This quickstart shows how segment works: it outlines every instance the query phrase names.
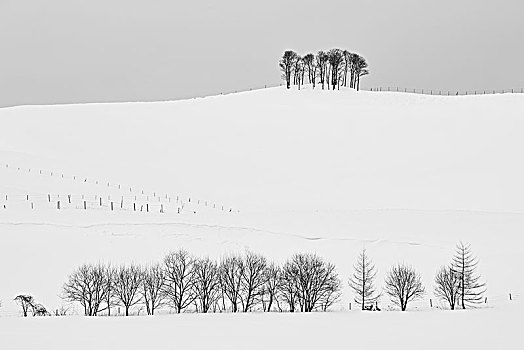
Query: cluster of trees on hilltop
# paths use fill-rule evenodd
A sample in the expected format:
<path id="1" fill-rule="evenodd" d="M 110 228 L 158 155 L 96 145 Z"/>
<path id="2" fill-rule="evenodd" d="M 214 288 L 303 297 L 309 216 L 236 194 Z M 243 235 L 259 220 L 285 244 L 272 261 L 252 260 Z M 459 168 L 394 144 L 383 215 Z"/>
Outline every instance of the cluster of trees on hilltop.
<path id="1" fill-rule="evenodd" d="M 348 51 L 334 48 L 326 52 L 320 50 L 317 54 L 309 53 L 302 57 L 294 51 L 290 50 L 285 51 L 279 63 L 282 74 L 282 79 L 286 81 L 286 86 L 289 90 L 292 84 L 298 86 L 298 90 L 305 82 L 306 75 L 309 83 L 315 88 L 318 78 L 323 90 L 327 84 L 327 89 L 339 89 L 340 85 L 352 88 L 359 90 L 361 77 L 369 74 L 368 65 L 366 61 L 362 56 Z"/>

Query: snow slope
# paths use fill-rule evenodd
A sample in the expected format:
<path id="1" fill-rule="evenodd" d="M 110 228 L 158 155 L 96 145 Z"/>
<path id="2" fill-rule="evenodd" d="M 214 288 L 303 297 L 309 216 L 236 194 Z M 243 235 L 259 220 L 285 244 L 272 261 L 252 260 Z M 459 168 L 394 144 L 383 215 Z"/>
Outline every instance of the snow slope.
<path id="1" fill-rule="evenodd" d="M 524 296 L 524 278 L 516 272 L 521 263 L 521 248 L 524 223 L 524 166 L 520 160 L 524 144 L 524 95 L 457 96 L 447 97 L 356 91 L 289 90 L 274 88 L 259 91 L 174 102 L 15 107 L 0 110 L 0 298 L 3 302 L 0 315 L 13 317 L 18 312 L 11 300 L 18 293 L 31 293 L 51 310 L 60 307 L 59 291 L 69 271 L 85 261 L 147 262 L 161 259 L 169 250 L 184 247 L 197 254 L 219 257 L 226 252 L 252 249 L 280 262 L 296 251 L 315 251 L 336 263 L 345 282 L 359 250 L 366 247 L 378 266 L 380 283 L 388 266 L 401 260 L 412 264 L 423 274 L 428 295 L 412 307 L 427 310 L 435 271 L 451 257 L 456 241 L 468 241 L 480 259 L 479 269 L 488 284 L 488 306 L 501 307 L 507 304 L 508 293 Z M 121 328 L 128 322 L 158 322 L 160 329 L 175 321 L 163 320 L 125 321 L 103 320 Z M 352 296 L 347 287 L 338 309 L 347 309 Z M 479 310 L 480 317 L 500 317 L 499 311 Z M 331 317 L 350 320 L 353 316 L 343 314 L 336 316 L 314 316 L 325 322 Z M 265 322 L 263 316 L 252 316 L 255 322 Z M 133 211 L 133 202 L 142 207 L 142 211 Z M 420 314 L 406 321 L 418 323 Z M 152 207 L 149 213 L 143 209 L 147 203 Z M 82 210 L 84 199 L 89 210 Z M 79 325 L 87 321 L 74 319 Z"/>

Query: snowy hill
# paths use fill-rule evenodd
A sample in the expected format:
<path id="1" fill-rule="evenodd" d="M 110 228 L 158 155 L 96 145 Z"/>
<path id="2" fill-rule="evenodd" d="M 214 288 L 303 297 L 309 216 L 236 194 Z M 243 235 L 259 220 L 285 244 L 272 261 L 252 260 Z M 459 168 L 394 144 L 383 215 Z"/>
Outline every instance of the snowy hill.
<path id="1" fill-rule="evenodd" d="M 524 292 L 524 280 L 505 267 L 521 265 L 520 250 L 524 228 L 524 168 L 520 159 L 524 143 L 524 95 L 462 96 L 445 97 L 373 92 L 272 89 L 173 102 L 16 107 L 1 109 L 0 168 L 0 291 L 0 315 L 15 315 L 17 311 L 11 300 L 17 293 L 31 293 L 52 310 L 62 305 L 58 293 L 68 273 L 80 263 L 102 261 L 148 262 L 161 259 L 169 250 L 183 247 L 195 253 L 217 257 L 226 252 L 252 249 L 279 261 L 298 251 L 315 251 L 336 263 L 345 284 L 359 250 L 365 246 L 379 269 L 379 281 L 390 265 L 401 260 L 412 264 L 422 273 L 429 296 L 415 306 L 427 307 L 435 271 L 448 261 L 458 240 L 469 241 L 480 260 L 479 270 L 488 284 L 488 300 L 494 305 L 509 293 Z M 352 296 L 346 288 L 339 308 L 345 309 Z"/>

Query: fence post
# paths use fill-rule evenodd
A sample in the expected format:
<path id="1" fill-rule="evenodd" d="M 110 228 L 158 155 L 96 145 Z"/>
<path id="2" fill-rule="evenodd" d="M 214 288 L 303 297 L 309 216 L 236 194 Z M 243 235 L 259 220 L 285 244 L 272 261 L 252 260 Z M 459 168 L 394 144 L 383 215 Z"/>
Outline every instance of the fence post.
<path id="1" fill-rule="evenodd" d="M 136 211 L 136 203 L 133 203 L 133 211 Z"/>
<path id="2" fill-rule="evenodd" d="M 49 193 L 48 196 L 48 202 L 51 202 L 51 198 Z"/>
<path id="3" fill-rule="evenodd" d="M 509 293 L 509 300 L 512 301 L 512 295 L 513 294 Z"/>
<path id="4" fill-rule="evenodd" d="M 88 209 L 87 208 L 86 202 L 85 199 L 83 203 L 84 205 L 84 210 Z"/>
<path id="5" fill-rule="evenodd" d="M 149 212 L 149 204 L 146 204 L 146 211 Z"/>
<path id="6" fill-rule="evenodd" d="M 100 197 L 99 200 L 100 206 L 102 206 L 102 197 Z"/>
<path id="7" fill-rule="evenodd" d="M 431 298 L 429 299 L 430 303 L 430 308 L 434 307 L 433 306 L 432 303 L 432 299 Z"/>
<path id="8" fill-rule="evenodd" d="M 60 202 L 58 199 L 57 204 L 57 209 L 60 210 Z"/>
<path id="9" fill-rule="evenodd" d="M 352 306 L 350 301 L 349 303 L 349 308 L 350 312 L 352 310 Z"/>

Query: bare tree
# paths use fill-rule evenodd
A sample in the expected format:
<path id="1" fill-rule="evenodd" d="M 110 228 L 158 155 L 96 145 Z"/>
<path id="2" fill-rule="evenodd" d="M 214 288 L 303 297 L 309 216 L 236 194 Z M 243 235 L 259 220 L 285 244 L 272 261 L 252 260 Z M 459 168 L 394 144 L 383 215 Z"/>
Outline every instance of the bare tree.
<path id="1" fill-rule="evenodd" d="M 355 56 L 354 61 L 355 77 L 356 81 L 354 86 L 359 92 L 360 88 L 360 79 L 361 77 L 369 74 L 369 72 L 367 69 L 368 65 L 366 61 L 362 56 L 356 55 Z"/>
<path id="2" fill-rule="evenodd" d="M 110 264 L 105 267 L 105 272 L 106 276 L 105 279 L 106 287 L 107 291 L 105 297 L 106 308 L 108 312 L 108 316 L 111 316 L 111 307 L 117 305 L 116 296 L 116 292 L 114 284 L 116 279 L 117 269 Z"/>
<path id="3" fill-rule="evenodd" d="M 299 296 L 298 284 L 296 279 L 298 274 L 298 270 L 295 264 L 294 265 L 289 259 L 284 265 L 282 271 L 280 275 L 279 288 L 279 294 L 283 300 L 288 306 L 288 312 L 295 312 L 297 307 Z"/>
<path id="4" fill-rule="evenodd" d="M 219 269 L 217 263 L 213 261 L 208 257 L 204 258 L 200 258 L 196 260 L 194 270 L 194 288 L 196 295 L 196 299 L 198 303 L 198 308 L 200 312 L 207 313 L 217 301 L 220 295 L 220 282 Z"/>
<path id="5" fill-rule="evenodd" d="M 348 50 L 344 50 L 342 51 L 343 57 L 343 65 L 344 63 L 343 70 L 343 83 L 342 81 L 343 86 L 347 87 L 347 79 L 348 71 L 350 71 L 352 61 L 351 60 L 351 55 L 352 55 Z"/>
<path id="6" fill-rule="evenodd" d="M 248 312 L 261 301 L 264 293 L 265 277 L 266 277 L 265 270 L 268 262 L 264 256 L 251 252 L 247 252 L 244 259 L 244 267 L 242 271 L 241 286 L 241 300 L 244 312 Z"/>
<path id="7" fill-rule="evenodd" d="M 314 88 L 315 88 L 316 76 L 317 72 L 316 74 L 317 67 L 315 63 L 315 55 L 311 53 L 305 55 L 303 59 L 306 70 L 307 68 L 308 74 L 308 79 L 309 83 L 312 83 L 313 87 Z"/>
<path id="8" fill-rule="evenodd" d="M 231 305 L 231 311 L 237 313 L 241 299 L 242 277 L 244 273 L 244 263 L 242 258 L 234 254 L 223 259 L 220 264 L 220 281 L 223 294 L 229 301 Z M 223 308 L 225 308 L 224 304 Z"/>
<path id="9" fill-rule="evenodd" d="M 281 288 L 281 269 L 278 265 L 274 263 L 270 263 L 266 268 L 264 272 L 265 278 L 264 288 L 264 292 L 263 307 L 264 311 L 270 312 L 274 303 L 278 303 L 279 295 L 279 291 Z"/>
<path id="10" fill-rule="evenodd" d="M 319 73 L 320 82 L 322 85 L 322 89 L 324 89 L 327 75 L 327 69 L 328 55 L 323 51 L 319 51 L 316 56 L 316 66 L 318 67 Z"/>
<path id="11" fill-rule="evenodd" d="M 481 282 L 480 281 L 481 276 L 477 274 L 477 270 L 478 260 L 472 254 L 470 245 L 459 242 L 456 247 L 456 251 L 452 261 L 452 269 L 458 274 L 460 281 L 460 287 L 459 291 L 460 305 L 464 308 L 473 306 L 482 302 L 483 296 L 486 290 L 486 284 Z"/>
<path id="12" fill-rule="evenodd" d="M 442 266 L 435 276 L 435 282 L 434 293 L 436 297 L 447 302 L 453 311 L 458 302 L 460 294 L 461 286 L 461 279 L 459 274 L 450 267 Z"/>
<path id="13" fill-rule="evenodd" d="M 166 283 L 165 282 L 163 294 L 166 298 L 173 306 L 178 314 L 180 313 L 193 303 L 196 297 L 194 290 L 194 268 L 195 258 L 186 251 L 184 250 L 178 250 L 167 255 L 164 259 L 164 268 Z"/>
<path id="14" fill-rule="evenodd" d="M 298 56 L 295 51 L 290 50 L 286 50 L 288 51 L 285 51 L 279 63 L 280 68 L 282 72 L 282 77 L 286 82 L 286 86 L 288 90 L 290 87 L 291 81 L 291 77 L 297 57 Z"/>
<path id="15" fill-rule="evenodd" d="M 298 86 L 299 91 L 300 90 L 302 82 L 304 69 L 304 63 L 303 58 L 298 55 L 297 55 L 295 60 L 294 63 L 293 74 L 294 72 L 294 84 Z"/>
<path id="16" fill-rule="evenodd" d="M 14 300 L 21 308 L 23 317 L 27 317 L 28 313 L 28 311 L 32 309 L 33 305 L 35 302 L 33 296 L 29 295 L 19 295 L 14 298 Z"/>
<path id="17" fill-rule="evenodd" d="M 142 284 L 142 278 L 143 274 L 140 267 L 138 265 L 130 264 L 132 265 L 119 267 L 115 275 L 114 286 L 116 296 L 120 303 L 124 306 L 125 312 L 125 316 L 129 316 L 129 308 L 141 302 L 141 297 L 139 290 Z"/>
<path id="18" fill-rule="evenodd" d="M 107 307 L 102 307 L 102 303 L 106 301 L 108 292 L 108 286 L 106 266 L 100 264 L 84 264 L 70 275 L 67 282 L 63 285 L 63 298 L 68 301 L 73 302 L 78 302 L 83 306 L 85 316 L 95 316 L 100 312 L 104 311 Z"/>
<path id="19" fill-rule="evenodd" d="M 326 262 L 321 258 L 315 254 L 296 254 L 284 265 L 285 271 L 284 276 L 292 281 L 296 286 L 298 301 L 301 311 L 306 312 L 310 312 L 318 309 L 325 310 L 335 302 L 337 301 L 340 295 L 341 283 L 336 270 L 335 265 Z"/>
<path id="20" fill-rule="evenodd" d="M 328 57 L 328 61 L 330 65 L 331 75 L 331 83 L 334 91 L 339 85 L 339 80 L 342 70 L 342 64 L 344 57 L 342 51 L 339 49 L 332 49 L 327 53 Z"/>
<path id="21" fill-rule="evenodd" d="M 423 296 L 425 292 L 425 290 L 422 284 L 420 275 L 410 266 L 402 264 L 399 264 L 391 268 L 386 277 L 385 286 L 386 293 L 391 297 L 391 301 L 396 305 L 400 307 L 402 311 L 405 311 L 409 302 Z"/>
<path id="22" fill-rule="evenodd" d="M 376 303 L 380 296 L 376 291 L 374 284 L 377 271 L 373 263 L 366 254 L 365 248 L 360 254 L 354 266 L 354 272 L 349 281 L 349 285 L 355 293 L 356 295 L 354 300 L 363 310 L 370 304 Z"/>
<path id="23" fill-rule="evenodd" d="M 162 306 L 164 302 L 163 296 L 162 294 L 165 283 L 165 275 L 163 267 L 159 264 L 155 264 L 145 267 L 142 271 L 141 286 L 140 291 L 143 301 L 146 306 L 146 311 L 148 315 L 154 315 L 156 309 Z"/>

